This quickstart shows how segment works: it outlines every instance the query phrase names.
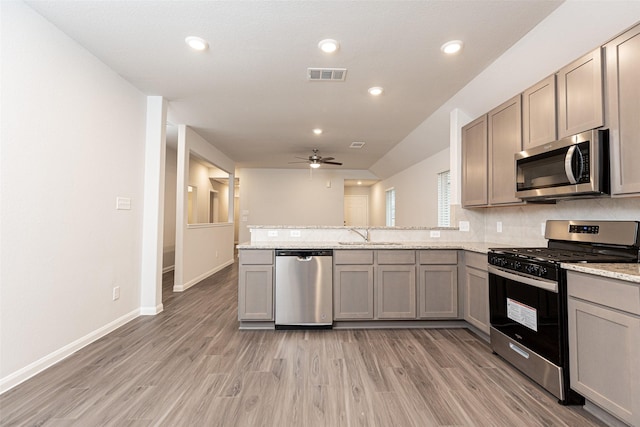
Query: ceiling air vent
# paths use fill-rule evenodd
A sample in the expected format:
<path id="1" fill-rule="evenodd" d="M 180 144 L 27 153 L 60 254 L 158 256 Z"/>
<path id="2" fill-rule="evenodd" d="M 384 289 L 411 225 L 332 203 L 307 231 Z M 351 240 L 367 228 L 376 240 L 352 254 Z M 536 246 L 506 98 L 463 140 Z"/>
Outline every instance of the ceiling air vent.
<path id="1" fill-rule="evenodd" d="M 365 144 L 365 142 L 352 142 L 349 147 L 354 149 L 358 149 L 362 148 Z"/>
<path id="2" fill-rule="evenodd" d="M 347 69 L 343 68 L 308 68 L 307 71 L 308 81 L 345 81 Z"/>

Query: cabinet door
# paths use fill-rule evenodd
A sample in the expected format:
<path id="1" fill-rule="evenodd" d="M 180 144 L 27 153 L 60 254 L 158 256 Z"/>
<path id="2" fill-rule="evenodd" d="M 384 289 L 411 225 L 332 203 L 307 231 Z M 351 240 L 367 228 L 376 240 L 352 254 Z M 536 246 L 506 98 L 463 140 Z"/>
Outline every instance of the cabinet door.
<path id="1" fill-rule="evenodd" d="M 612 168 L 611 185 L 612 194 L 619 195 L 628 195 L 640 193 L 640 169 L 637 161 L 640 157 L 640 24 L 609 43 L 605 46 L 607 70 L 608 118 Z"/>
<path id="2" fill-rule="evenodd" d="M 489 205 L 497 205 L 523 203 L 515 197 L 516 185 L 515 164 L 514 155 L 522 150 L 521 103 L 521 97 L 518 95 L 488 113 L 489 185 Z"/>
<path id="3" fill-rule="evenodd" d="M 525 91 L 522 96 L 523 122 L 523 150 L 557 140 L 556 125 L 556 82 L 555 75 L 551 75 L 545 79 Z"/>
<path id="4" fill-rule="evenodd" d="M 633 425 L 640 425 L 640 318 L 570 297 L 568 301 L 570 369 L 571 387 L 596 404 L 622 420 Z"/>
<path id="5" fill-rule="evenodd" d="M 462 153 L 462 207 L 486 206 L 488 202 L 487 179 L 487 169 L 488 165 L 487 152 L 487 116 L 485 115 L 468 124 L 462 128 L 462 144 L 461 149 Z"/>
<path id="6" fill-rule="evenodd" d="M 273 313 L 273 267 L 270 265 L 240 265 L 239 269 L 238 310 L 238 320 L 274 320 Z"/>
<path id="7" fill-rule="evenodd" d="M 466 266 L 465 271 L 465 320 L 483 332 L 489 335 L 489 301 L 488 272 Z"/>
<path id="8" fill-rule="evenodd" d="M 376 286 L 376 317 L 379 319 L 416 319 L 416 269 L 415 265 L 383 265 L 377 267 L 375 280 Z"/>
<path id="9" fill-rule="evenodd" d="M 602 126 L 604 122 L 602 57 L 601 48 L 597 49 L 582 57 L 561 69 L 557 74 L 558 102 L 558 137 L 562 138 Z"/>
<path id="10" fill-rule="evenodd" d="M 419 267 L 418 282 L 418 318 L 456 318 L 458 314 L 457 270 L 457 265 L 423 265 Z"/>
<path id="11" fill-rule="evenodd" d="M 334 267 L 334 320 L 374 319 L 374 300 L 373 265 L 339 265 Z"/>

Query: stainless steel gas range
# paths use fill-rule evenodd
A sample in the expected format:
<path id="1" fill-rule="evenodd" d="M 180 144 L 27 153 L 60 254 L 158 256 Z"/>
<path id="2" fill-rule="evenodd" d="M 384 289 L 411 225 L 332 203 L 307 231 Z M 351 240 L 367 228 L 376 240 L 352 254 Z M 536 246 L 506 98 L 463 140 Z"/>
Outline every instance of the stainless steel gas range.
<path id="1" fill-rule="evenodd" d="M 561 263 L 609 262 L 613 263 L 640 262 L 640 223 L 636 221 L 585 221 L 551 220 L 546 223 L 545 237 L 549 240 L 547 247 L 529 248 L 491 249 L 488 255 L 490 314 L 490 338 L 493 351 L 502 357 L 558 398 L 561 404 L 582 404 L 585 399 L 570 389 L 567 314 L 567 300 L 566 271 L 561 268 Z"/>

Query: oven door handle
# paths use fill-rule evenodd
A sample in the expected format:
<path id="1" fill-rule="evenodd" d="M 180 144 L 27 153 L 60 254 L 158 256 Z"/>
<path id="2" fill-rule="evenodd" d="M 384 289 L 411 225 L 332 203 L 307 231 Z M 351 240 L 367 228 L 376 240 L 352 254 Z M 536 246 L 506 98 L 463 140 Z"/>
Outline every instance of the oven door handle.
<path id="1" fill-rule="evenodd" d="M 489 265 L 488 268 L 488 273 L 511 280 L 529 285 L 549 291 L 554 293 L 558 293 L 558 283 L 553 281 L 547 281 L 540 279 L 536 279 L 512 273 L 499 269 Z"/>

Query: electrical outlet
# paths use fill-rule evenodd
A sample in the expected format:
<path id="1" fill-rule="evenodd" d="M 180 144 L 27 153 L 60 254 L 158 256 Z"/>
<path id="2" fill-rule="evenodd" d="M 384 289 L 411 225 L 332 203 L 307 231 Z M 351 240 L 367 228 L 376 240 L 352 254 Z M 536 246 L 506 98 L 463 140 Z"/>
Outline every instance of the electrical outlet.
<path id="1" fill-rule="evenodd" d="M 459 230 L 461 231 L 468 232 L 470 229 L 470 223 L 467 221 L 459 221 Z"/>
<path id="2" fill-rule="evenodd" d="M 498 233 L 502 233 L 503 229 L 502 228 L 502 222 L 500 221 L 499 220 L 496 224 L 496 229 Z"/>
<path id="3" fill-rule="evenodd" d="M 268 230 L 268 237 L 277 237 L 278 235 L 278 231 L 276 230 Z"/>
<path id="4" fill-rule="evenodd" d="M 430 233 L 430 237 L 433 238 L 439 238 L 440 236 L 440 231 L 438 230 L 431 230 Z"/>
<path id="5" fill-rule="evenodd" d="M 118 300 L 120 297 L 120 288 L 121 287 L 117 286 L 113 288 L 112 293 L 112 297 L 113 301 Z"/>
<path id="6" fill-rule="evenodd" d="M 546 227 L 546 223 L 540 223 L 541 229 L 541 235 L 544 236 L 545 236 Z"/>
<path id="7" fill-rule="evenodd" d="M 215 251 L 215 258 L 218 258 L 219 256 L 219 252 L 217 251 Z"/>
<path id="8" fill-rule="evenodd" d="M 290 236 L 293 237 L 301 237 L 301 231 L 299 230 L 291 230 L 290 232 Z"/>

